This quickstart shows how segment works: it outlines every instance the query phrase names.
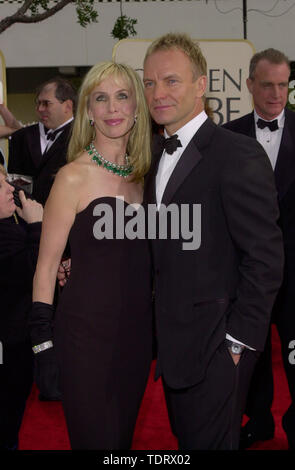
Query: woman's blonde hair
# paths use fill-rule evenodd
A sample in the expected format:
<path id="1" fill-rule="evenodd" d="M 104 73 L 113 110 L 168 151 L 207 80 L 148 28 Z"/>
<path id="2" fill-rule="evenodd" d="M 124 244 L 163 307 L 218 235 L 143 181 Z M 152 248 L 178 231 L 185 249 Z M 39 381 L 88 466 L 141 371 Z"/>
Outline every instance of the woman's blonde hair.
<path id="1" fill-rule="evenodd" d="M 95 132 L 94 127 L 90 125 L 88 113 L 89 101 L 90 95 L 94 88 L 104 80 L 110 77 L 119 78 L 125 80 L 130 87 L 135 91 L 135 97 L 137 106 L 136 111 L 137 119 L 131 131 L 127 147 L 127 152 L 130 156 L 130 162 L 133 167 L 132 180 L 139 181 L 147 172 L 149 168 L 151 159 L 151 128 L 149 112 L 147 106 L 144 95 L 143 86 L 139 75 L 129 66 L 110 61 L 97 64 L 92 67 L 85 77 L 80 89 L 77 110 L 71 137 L 69 144 L 67 158 L 69 162 L 75 160 L 95 138 Z"/>
<path id="2" fill-rule="evenodd" d="M 5 168 L 1 163 L 0 165 L 0 173 L 4 175 L 6 177 L 7 176 L 7 172 Z"/>

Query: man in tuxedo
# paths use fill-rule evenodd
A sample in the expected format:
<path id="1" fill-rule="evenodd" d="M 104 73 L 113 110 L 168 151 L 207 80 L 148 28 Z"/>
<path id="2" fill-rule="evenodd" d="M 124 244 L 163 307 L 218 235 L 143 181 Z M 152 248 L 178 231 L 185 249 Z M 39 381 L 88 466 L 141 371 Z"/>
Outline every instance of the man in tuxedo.
<path id="1" fill-rule="evenodd" d="M 278 209 L 273 174 L 267 157 L 262 147 L 253 139 L 238 135 L 215 125 L 204 112 L 204 96 L 206 85 L 206 61 L 200 49 L 188 36 L 180 34 L 168 34 L 150 44 L 144 62 L 144 83 L 147 102 L 152 116 L 156 123 L 164 125 L 166 140 L 161 136 L 155 146 L 153 163 L 145 185 L 145 203 L 157 204 L 159 212 L 178 207 L 180 213 L 189 216 L 190 227 L 194 226 L 195 209 L 201 206 L 201 220 L 198 228 L 201 232 L 200 247 L 184 247 L 187 237 L 182 236 L 180 220 L 180 235 L 176 238 L 170 231 L 175 230 L 167 215 L 168 236 L 152 240 L 152 248 L 155 282 L 155 312 L 158 353 L 156 376 L 162 376 L 172 429 L 178 439 L 180 449 L 237 449 L 239 442 L 239 434 L 245 399 L 253 369 L 260 351 L 264 348 L 273 302 L 282 280 L 283 252 L 281 232 L 277 225 Z"/>
<path id="2" fill-rule="evenodd" d="M 60 167 L 66 163 L 66 159 L 67 149 L 76 100 L 76 92 L 70 83 L 66 80 L 60 77 L 56 77 L 42 84 L 38 89 L 36 95 L 36 109 L 39 119 L 39 123 L 21 129 L 15 132 L 11 138 L 9 150 L 9 156 L 8 169 L 9 173 L 16 173 L 33 177 L 33 198 L 44 205 L 46 201 L 53 183 L 54 177 Z"/>
<path id="3" fill-rule="evenodd" d="M 290 448 L 295 449 L 295 366 L 289 362 L 290 342 L 295 339 L 295 178 L 295 113 L 285 108 L 288 96 L 288 87 L 290 72 L 290 66 L 288 58 L 280 51 L 270 48 L 254 55 L 251 60 L 247 84 L 249 91 L 253 96 L 254 108 L 253 112 L 226 124 L 227 129 L 256 138 L 264 148 L 267 153 L 273 169 L 277 189 L 280 213 L 280 225 L 283 235 L 285 254 L 284 280 L 275 303 L 271 319 L 276 323 L 281 342 L 282 356 L 291 396 L 291 404 L 283 418 L 283 427 L 287 434 Z M 274 421 L 271 411 L 271 407 L 273 399 L 273 383 L 271 349 L 271 329 L 267 338 L 265 350 L 259 359 L 253 375 L 247 401 L 246 412 L 250 419 L 241 431 L 241 448 L 247 448 L 256 441 L 270 439 L 274 434 Z"/>

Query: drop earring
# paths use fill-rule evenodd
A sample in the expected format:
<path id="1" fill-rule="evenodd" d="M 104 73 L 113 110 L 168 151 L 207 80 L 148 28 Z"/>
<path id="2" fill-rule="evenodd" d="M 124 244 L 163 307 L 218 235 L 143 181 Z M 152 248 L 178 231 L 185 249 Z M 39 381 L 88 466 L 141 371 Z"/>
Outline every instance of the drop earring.
<path id="1" fill-rule="evenodd" d="M 94 126 L 94 122 L 91 118 L 89 121 L 91 127 L 92 126 L 93 127 Z"/>

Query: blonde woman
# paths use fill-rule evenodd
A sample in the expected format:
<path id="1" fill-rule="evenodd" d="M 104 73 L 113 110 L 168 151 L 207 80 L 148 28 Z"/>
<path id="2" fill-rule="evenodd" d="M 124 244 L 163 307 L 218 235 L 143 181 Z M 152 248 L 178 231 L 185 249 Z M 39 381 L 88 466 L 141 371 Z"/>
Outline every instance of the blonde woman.
<path id="1" fill-rule="evenodd" d="M 114 215 L 105 220 L 105 224 L 116 223 L 116 207 L 133 210 L 132 204 L 141 204 L 143 195 L 143 178 L 150 165 L 150 123 L 140 78 L 130 67 L 110 62 L 95 65 L 87 74 L 81 87 L 77 112 L 69 146 L 68 163 L 58 173 L 45 208 L 40 250 L 33 288 L 32 335 L 36 357 L 50 357 L 55 351 L 59 363 L 63 403 L 72 449 L 130 449 L 137 414 L 148 376 L 152 352 L 151 279 L 148 242 L 144 239 L 130 239 L 126 236 L 102 237 L 96 233 L 99 211 Z M 71 276 L 63 290 L 55 316 L 52 305 L 57 271 L 68 237 L 71 248 Z"/>

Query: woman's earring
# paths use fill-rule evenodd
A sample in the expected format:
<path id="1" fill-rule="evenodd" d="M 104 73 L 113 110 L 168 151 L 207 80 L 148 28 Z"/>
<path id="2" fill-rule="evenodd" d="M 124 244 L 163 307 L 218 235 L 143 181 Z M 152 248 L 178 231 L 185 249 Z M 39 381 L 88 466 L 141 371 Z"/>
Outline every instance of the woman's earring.
<path id="1" fill-rule="evenodd" d="M 94 121 L 91 119 L 89 120 L 90 126 L 94 126 Z"/>
<path id="2" fill-rule="evenodd" d="M 135 115 L 134 118 L 134 125 L 137 121 L 137 115 Z"/>

